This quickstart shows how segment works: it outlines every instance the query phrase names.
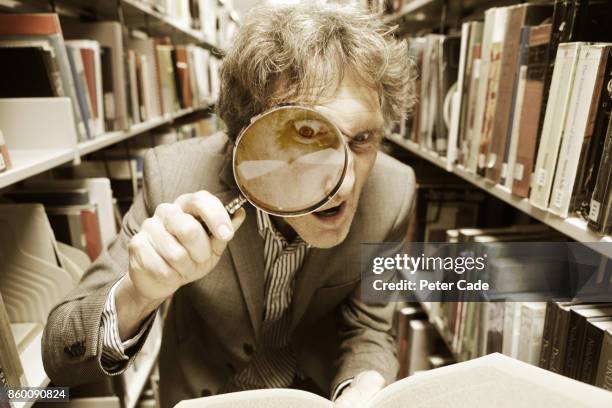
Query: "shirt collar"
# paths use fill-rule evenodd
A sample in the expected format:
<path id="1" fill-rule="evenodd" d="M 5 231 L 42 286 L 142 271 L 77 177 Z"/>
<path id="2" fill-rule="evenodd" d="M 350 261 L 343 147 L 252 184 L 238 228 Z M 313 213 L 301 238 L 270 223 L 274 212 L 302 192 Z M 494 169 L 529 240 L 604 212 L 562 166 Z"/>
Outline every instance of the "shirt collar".
<path id="1" fill-rule="evenodd" d="M 311 246 L 305 242 L 298 234 L 293 242 L 294 243 L 289 244 L 286 240 L 284 236 L 277 230 L 272 221 L 269 214 L 266 213 L 258 208 L 256 208 L 257 220 L 257 225 L 258 231 L 261 237 L 265 239 L 268 233 L 272 235 L 274 239 L 281 243 L 283 248 L 284 248 L 290 245 L 293 246 L 306 246 L 308 249 Z"/>

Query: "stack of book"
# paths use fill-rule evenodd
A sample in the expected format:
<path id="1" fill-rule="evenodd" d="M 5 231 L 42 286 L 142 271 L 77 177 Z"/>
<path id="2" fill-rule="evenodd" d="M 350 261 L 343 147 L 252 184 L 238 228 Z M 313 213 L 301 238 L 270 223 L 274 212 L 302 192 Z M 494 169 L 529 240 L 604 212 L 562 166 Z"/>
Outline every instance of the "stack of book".
<path id="1" fill-rule="evenodd" d="M 109 131 L 128 129 L 133 124 L 168 117 L 178 110 L 209 106 L 217 97 L 219 88 L 218 63 L 208 50 L 192 45 L 172 45 L 168 38 L 150 38 L 143 36 L 131 39 L 124 45 L 122 26 L 116 22 L 92 22 L 86 23 L 70 20 L 60 21 L 55 13 L 35 14 L 0 14 L 0 57 L 4 62 L 0 68 L 0 98 L 53 97 L 67 96 L 71 99 L 77 132 L 80 141 L 91 139 Z M 124 65 L 124 54 L 128 60 Z"/>
<path id="2" fill-rule="evenodd" d="M 446 158 L 448 165 L 456 164 L 469 172 L 479 175 L 520 197 L 529 199 L 532 205 L 565 218 L 574 212 L 589 220 L 589 227 L 603 235 L 611 232 L 608 180 L 611 172 L 610 158 L 603 151 L 612 147 L 612 128 L 610 121 L 612 98 L 609 83 L 612 79 L 612 43 L 612 34 L 605 23 L 612 17 L 612 4 L 607 1 L 556 0 L 554 6 L 530 3 L 486 10 L 484 23 L 475 21 L 462 24 L 461 36 L 432 34 L 410 40 L 410 54 L 420 69 L 420 102 L 404 133 L 406 138 Z"/>

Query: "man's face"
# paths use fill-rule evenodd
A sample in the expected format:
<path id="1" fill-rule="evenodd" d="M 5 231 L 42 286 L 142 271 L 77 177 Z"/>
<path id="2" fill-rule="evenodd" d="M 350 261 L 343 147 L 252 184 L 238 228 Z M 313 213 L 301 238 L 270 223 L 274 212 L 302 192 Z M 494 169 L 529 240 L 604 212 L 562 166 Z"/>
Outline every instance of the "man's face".
<path id="1" fill-rule="evenodd" d="M 356 211 L 361 191 L 374 163 L 382 135 L 384 123 L 376 90 L 361 84 L 351 76 L 346 76 L 336 94 L 330 97 L 323 97 L 315 104 L 314 108 L 330 118 L 345 136 L 349 151 L 349 164 L 343 184 L 333 199 L 317 212 L 297 217 L 288 217 L 284 219 L 302 239 L 314 247 L 329 248 L 339 244 L 346 238 Z"/>

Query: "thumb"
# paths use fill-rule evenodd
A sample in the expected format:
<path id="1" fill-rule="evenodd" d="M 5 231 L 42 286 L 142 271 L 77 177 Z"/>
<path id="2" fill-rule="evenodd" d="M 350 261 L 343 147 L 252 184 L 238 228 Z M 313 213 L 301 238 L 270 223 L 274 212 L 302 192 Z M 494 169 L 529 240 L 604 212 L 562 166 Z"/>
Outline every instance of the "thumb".
<path id="1" fill-rule="evenodd" d="M 376 371 L 366 371 L 357 375 L 351 384 L 336 401 L 333 408 L 353 408 L 364 407 L 366 402 L 373 398 L 378 391 L 383 388 L 385 381 L 381 374 Z"/>
<path id="2" fill-rule="evenodd" d="M 214 262 L 220 258 L 226 247 L 228 242 L 224 241 L 212 236 L 211 239 L 211 243 L 212 251 L 216 258 Z M 246 212 L 244 208 L 240 208 L 231 216 L 231 220 L 234 231 L 234 233 L 238 230 L 243 223 L 246 217 Z"/>

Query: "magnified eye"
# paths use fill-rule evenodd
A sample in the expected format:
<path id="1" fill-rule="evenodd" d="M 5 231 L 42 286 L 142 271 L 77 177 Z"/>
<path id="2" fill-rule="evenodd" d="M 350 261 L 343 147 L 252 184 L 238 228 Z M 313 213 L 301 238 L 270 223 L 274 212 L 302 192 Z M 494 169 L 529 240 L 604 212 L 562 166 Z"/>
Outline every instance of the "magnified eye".
<path id="1" fill-rule="evenodd" d="M 310 138 L 314 136 L 315 132 L 311 127 L 307 126 L 301 126 L 298 130 L 298 132 L 301 136 L 306 138 Z"/>
<path id="2" fill-rule="evenodd" d="M 326 130 L 325 124 L 317 120 L 298 120 L 293 123 L 294 128 L 297 132 L 300 137 L 300 142 L 305 143 L 312 143 L 316 141 L 315 136 L 320 133 Z"/>

